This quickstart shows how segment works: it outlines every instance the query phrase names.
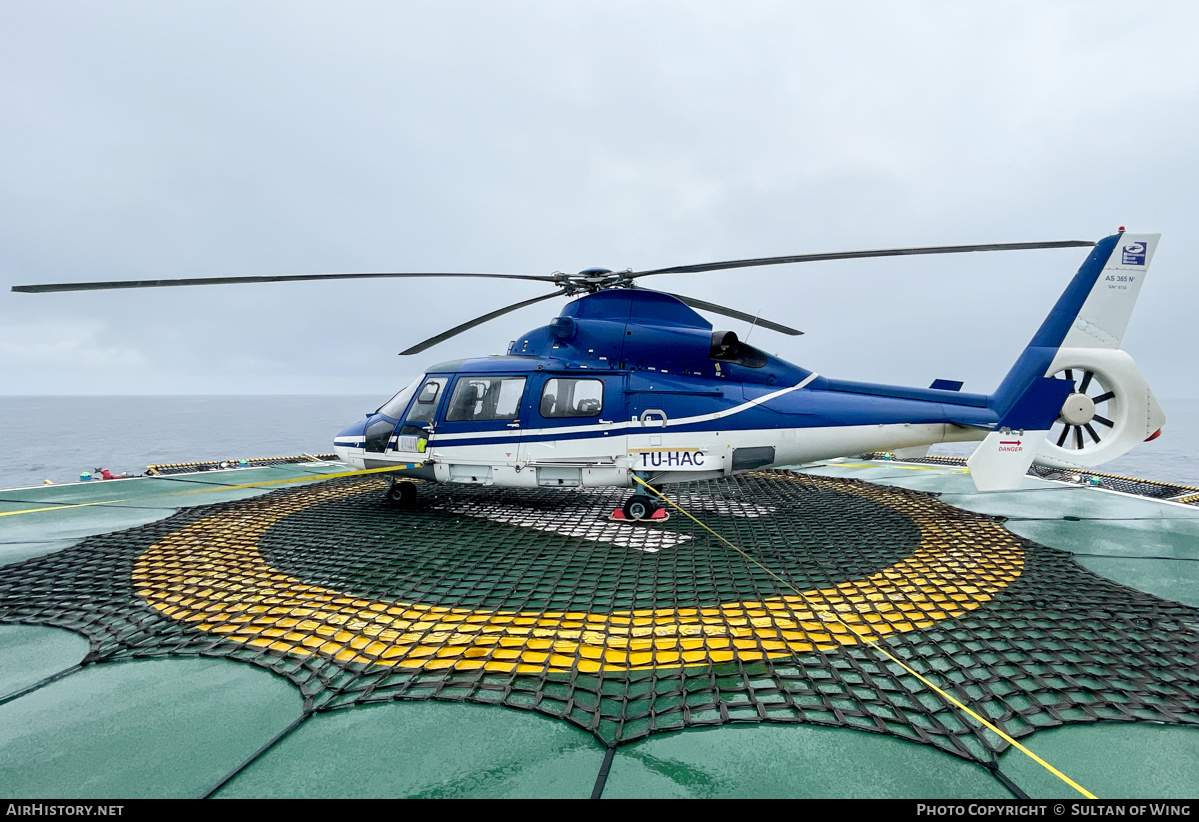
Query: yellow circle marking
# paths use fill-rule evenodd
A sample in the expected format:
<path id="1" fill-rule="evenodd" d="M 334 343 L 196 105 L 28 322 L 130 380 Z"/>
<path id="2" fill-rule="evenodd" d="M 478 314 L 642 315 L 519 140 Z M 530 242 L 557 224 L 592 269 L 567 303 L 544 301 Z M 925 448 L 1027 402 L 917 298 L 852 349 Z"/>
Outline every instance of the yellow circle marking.
<path id="1" fill-rule="evenodd" d="M 863 496 L 894 509 L 918 525 L 921 540 L 912 555 L 870 576 L 794 595 L 708 607 L 642 609 L 606 613 L 479 610 L 361 598 L 307 582 L 269 567 L 261 555 L 258 542 L 273 524 L 310 506 L 381 488 L 381 483 L 333 488 L 310 488 L 298 494 L 252 501 L 243 508 L 209 516 L 164 537 L 137 558 L 132 576 L 139 595 L 153 608 L 198 629 L 253 646 L 291 654 L 320 655 L 346 663 L 432 669 L 449 668 L 518 672 L 627 670 L 783 657 L 863 642 L 931 625 L 978 608 L 1021 575 L 1024 554 L 1018 542 L 997 522 L 967 518 L 946 520 L 940 504 L 885 488 L 833 485 L 820 479 L 779 476 L 777 480 L 805 482 Z"/>

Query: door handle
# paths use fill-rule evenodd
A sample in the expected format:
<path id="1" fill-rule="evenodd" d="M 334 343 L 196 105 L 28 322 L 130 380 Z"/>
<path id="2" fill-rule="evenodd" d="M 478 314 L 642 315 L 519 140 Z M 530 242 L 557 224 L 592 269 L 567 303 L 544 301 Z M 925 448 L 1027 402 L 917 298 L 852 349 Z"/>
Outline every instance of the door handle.
<path id="1" fill-rule="evenodd" d="M 665 412 L 659 409 L 646 409 L 640 416 L 640 422 L 643 427 L 667 427 L 667 416 Z"/>

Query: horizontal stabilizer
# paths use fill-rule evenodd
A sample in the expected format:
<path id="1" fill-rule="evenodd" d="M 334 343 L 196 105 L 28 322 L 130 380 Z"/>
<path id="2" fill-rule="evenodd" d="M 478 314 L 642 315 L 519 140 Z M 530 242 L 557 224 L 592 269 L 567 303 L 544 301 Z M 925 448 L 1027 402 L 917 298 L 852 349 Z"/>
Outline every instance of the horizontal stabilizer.
<path id="1" fill-rule="evenodd" d="M 1071 382 L 1049 378 L 1035 379 L 1001 419 L 997 430 L 991 432 L 976 449 L 967 462 L 977 489 L 981 491 L 1017 489 L 1058 416 L 1063 403 L 1074 387 Z"/>
<path id="2" fill-rule="evenodd" d="M 1047 377 L 1034 379 L 1025 391 L 999 421 L 999 427 L 1016 430 L 1049 430 L 1059 414 L 1067 397 L 1074 391 L 1074 384 L 1066 380 L 1060 380 Z"/>

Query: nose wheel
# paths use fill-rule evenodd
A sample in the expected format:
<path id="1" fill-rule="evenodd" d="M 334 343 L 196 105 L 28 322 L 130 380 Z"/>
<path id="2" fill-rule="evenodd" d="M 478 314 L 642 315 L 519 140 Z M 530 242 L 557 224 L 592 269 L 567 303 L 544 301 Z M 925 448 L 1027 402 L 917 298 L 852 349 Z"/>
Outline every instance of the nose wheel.
<path id="1" fill-rule="evenodd" d="M 385 494 L 387 501 L 392 505 L 398 508 L 410 508 L 416 503 L 418 492 L 415 483 L 406 480 L 398 481 L 394 479 Z"/>

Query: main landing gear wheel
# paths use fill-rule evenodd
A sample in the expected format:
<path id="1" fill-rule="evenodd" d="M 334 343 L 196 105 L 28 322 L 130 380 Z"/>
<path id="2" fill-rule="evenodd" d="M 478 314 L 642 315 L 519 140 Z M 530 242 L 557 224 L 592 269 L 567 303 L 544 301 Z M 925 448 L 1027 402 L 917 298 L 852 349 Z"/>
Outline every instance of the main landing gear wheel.
<path id="1" fill-rule="evenodd" d="M 393 481 L 386 493 L 387 500 L 394 506 L 401 508 L 407 508 L 412 506 L 416 501 L 418 493 L 416 486 L 412 481 Z"/>
<path id="2" fill-rule="evenodd" d="M 624 503 L 622 510 L 626 518 L 633 520 L 642 520 L 651 518 L 658 507 L 653 501 L 646 497 L 634 496 Z"/>
<path id="3" fill-rule="evenodd" d="M 642 495 L 635 495 L 624 502 L 622 507 L 614 511 L 610 518 L 615 521 L 622 522 L 645 522 L 660 523 L 669 519 L 669 514 L 664 507 L 648 496 Z"/>

